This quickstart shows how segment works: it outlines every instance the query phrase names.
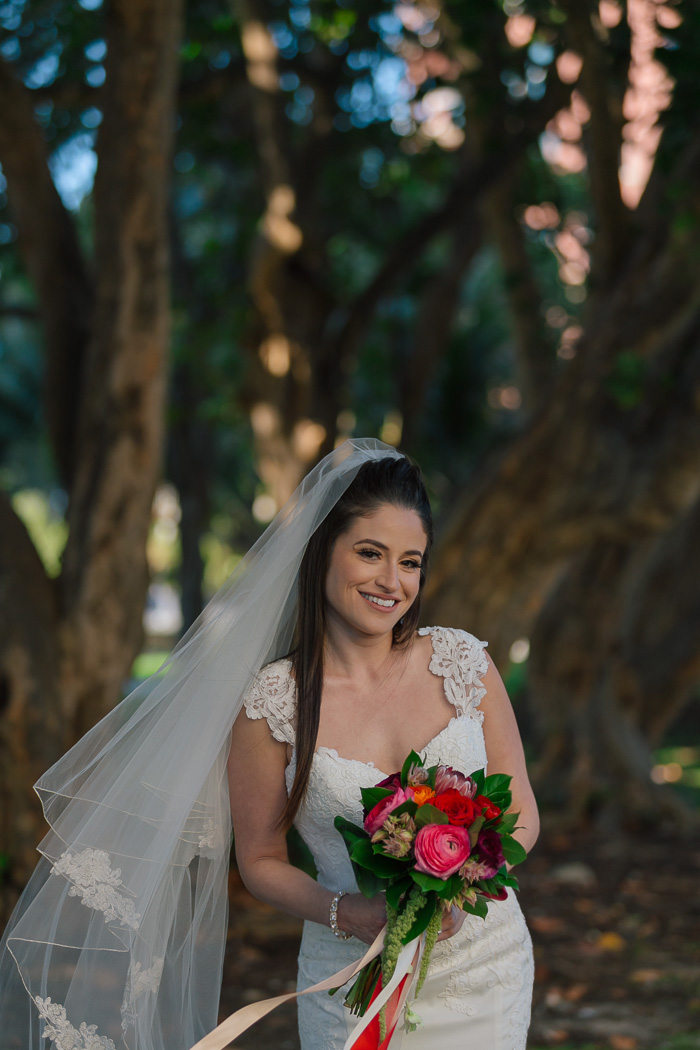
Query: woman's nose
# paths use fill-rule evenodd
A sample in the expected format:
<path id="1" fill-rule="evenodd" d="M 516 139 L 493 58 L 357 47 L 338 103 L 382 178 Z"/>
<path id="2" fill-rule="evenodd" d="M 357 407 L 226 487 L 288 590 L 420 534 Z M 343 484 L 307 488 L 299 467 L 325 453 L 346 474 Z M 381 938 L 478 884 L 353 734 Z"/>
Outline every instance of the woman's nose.
<path id="1" fill-rule="evenodd" d="M 387 560 L 382 563 L 377 574 L 377 583 L 384 587 L 388 591 L 395 591 L 399 585 L 398 563 Z"/>

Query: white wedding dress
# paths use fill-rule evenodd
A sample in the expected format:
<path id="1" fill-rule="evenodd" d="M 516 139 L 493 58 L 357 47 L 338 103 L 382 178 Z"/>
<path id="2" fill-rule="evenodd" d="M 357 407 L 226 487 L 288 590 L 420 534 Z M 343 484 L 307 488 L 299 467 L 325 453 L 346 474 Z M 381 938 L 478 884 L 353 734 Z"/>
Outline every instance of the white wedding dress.
<path id="1" fill-rule="evenodd" d="M 415 1032 L 394 1037 L 392 1044 L 405 1050 L 525 1050 L 529 1023 L 533 975 L 532 945 L 520 907 L 511 890 L 507 899 L 491 904 L 486 920 L 469 915 L 457 935 L 435 945 L 427 978 L 414 1008 L 424 1022 Z M 320 883 L 331 890 L 358 891 L 344 842 L 332 823 L 338 813 L 357 824 L 362 824 L 361 787 L 373 785 L 393 771 L 381 771 L 372 764 L 342 757 L 334 749 L 319 747 L 314 755 L 307 797 L 294 822 L 314 856 Z M 457 712 L 446 727 L 429 742 L 423 753 L 428 764 L 446 763 L 466 773 L 487 766 L 479 703 L 486 692 L 479 678 L 488 670 L 483 643 L 464 631 L 434 627 L 420 630 L 431 635 L 433 652 L 429 670 L 444 679 L 445 694 Z M 245 698 L 248 717 L 266 718 L 274 738 L 294 745 L 295 689 L 288 658 L 266 666 Z M 300 1037 L 303 1050 L 341 1050 L 357 1019 L 343 1005 L 343 991 L 331 997 L 324 991 L 299 998 Z M 328 927 L 306 921 L 299 956 L 299 989 L 307 988 L 361 957 L 367 946 L 354 938 L 339 941 Z M 288 790 L 294 777 L 295 755 L 286 770 Z"/>

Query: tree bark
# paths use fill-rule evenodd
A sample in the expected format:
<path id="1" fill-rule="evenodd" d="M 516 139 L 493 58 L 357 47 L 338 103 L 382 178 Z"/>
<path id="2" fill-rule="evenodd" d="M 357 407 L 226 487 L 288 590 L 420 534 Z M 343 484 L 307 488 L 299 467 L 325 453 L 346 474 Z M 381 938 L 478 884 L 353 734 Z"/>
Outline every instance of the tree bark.
<path id="1" fill-rule="evenodd" d="M 541 295 L 536 283 L 521 224 L 516 214 L 515 188 L 518 168 L 514 168 L 485 196 L 484 209 L 489 230 L 497 249 L 503 273 L 505 291 L 508 299 L 518 386 L 521 393 L 523 416 L 532 415 L 545 403 L 554 380 L 556 359 L 551 344 L 545 336 Z"/>
<path id="2" fill-rule="evenodd" d="M 62 483 L 69 488 L 74 474 L 76 455 L 76 426 L 86 348 L 91 326 L 93 306 L 93 285 L 79 247 L 73 222 L 63 205 L 51 177 L 47 163 L 48 153 L 33 111 L 34 100 L 7 63 L 0 56 L 0 162 L 7 180 L 9 201 L 19 232 L 19 250 L 36 293 L 45 337 L 44 408 L 53 450 Z"/>
<path id="3" fill-rule="evenodd" d="M 0 491 L 0 532 L 3 538 L 0 548 L 0 685 L 0 837 L 3 853 L 10 855 L 8 869 L 0 885 L 0 920 L 6 912 L 36 860 L 35 850 L 39 835 L 38 804 L 30 786 L 56 758 L 65 742 L 65 725 L 61 719 L 58 639 L 59 605 L 56 583 L 47 577 L 32 541 L 13 510 L 6 494 Z"/>
<path id="4" fill-rule="evenodd" d="M 66 690 L 72 696 L 70 707 L 77 734 L 112 705 L 142 635 L 140 617 L 133 613 L 143 607 L 148 581 L 145 546 L 153 494 L 161 468 L 166 380 L 166 354 L 169 338 L 168 233 L 167 205 L 181 8 L 169 0 L 124 0 L 111 5 L 107 15 L 109 92 L 105 95 L 104 118 L 98 142 L 98 170 L 95 185 L 96 265 L 98 280 L 94 331 L 89 354 L 79 428 L 82 455 L 71 495 L 69 514 L 70 531 L 64 557 L 62 594 L 66 617 L 64 630 Z"/>
<path id="5" fill-rule="evenodd" d="M 690 236 L 677 236 L 672 215 L 664 214 L 636 245 L 629 264 L 604 300 L 599 294 L 576 357 L 552 391 L 549 403 L 516 440 L 495 454 L 474 482 L 448 525 L 426 597 L 429 621 L 458 623 L 490 640 L 496 663 L 504 663 L 515 638 L 531 637 L 532 693 L 546 730 L 547 748 L 540 762 L 540 776 L 577 817 L 605 802 L 605 812 L 644 817 L 680 809 L 666 792 L 660 800 L 649 779 L 650 746 L 688 699 L 698 667 L 696 639 L 700 620 L 695 593 L 684 577 L 698 561 L 689 539 L 698 525 L 700 485 L 700 267 Z M 696 215 L 700 202 L 692 180 L 680 207 Z M 662 580 L 677 604 L 663 599 Z M 694 168 L 687 157 L 680 162 L 686 173 Z"/>
<path id="6" fill-rule="evenodd" d="M 68 514 L 69 532 L 60 578 L 49 582 L 25 532 L 5 499 L 0 506 L 4 534 L 11 539 L 0 558 L 0 581 L 12 609 L 12 622 L 3 634 L 0 655 L 4 705 L 0 794 L 3 810 L 12 812 L 23 834 L 8 850 L 12 884 L 21 885 L 28 873 L 27 843 L 41 837 L 39 813 L 30 789 L 37 774 L 119 700 L 122 686 L 141 641 L 141 615 L 148 582 L 145 546 L 155 485 L 161 468 L 169 318 L 167 198 L 182 4 L 173 0 L 113 0 L 106 15 L 108 56 L 103 119 L 98 141 L 98 169 L 95 191 L 95 313 L 85 320 L 84 304 L 70 303 L 80 319 L 57 310 L 50 278 L 31 270 L 43 315 L 66 327 L 60 337 L 93 320 L 77 391 L 76 447 Z M 41 259 L 45 253 L 55 270 L 58 247 L 68 227 L 47 182 L 46 159 L 38 155 L 34 135 L 25 131 L 17 171 L 25 164 L 42 192 L 35 203 L 37 221 L 27 215 L 22 189 L 14 196 L 21 233 L 37 240 L 26 258 Z M 18 763 L 27 751 L 37 756 L 19 771 Z"/>

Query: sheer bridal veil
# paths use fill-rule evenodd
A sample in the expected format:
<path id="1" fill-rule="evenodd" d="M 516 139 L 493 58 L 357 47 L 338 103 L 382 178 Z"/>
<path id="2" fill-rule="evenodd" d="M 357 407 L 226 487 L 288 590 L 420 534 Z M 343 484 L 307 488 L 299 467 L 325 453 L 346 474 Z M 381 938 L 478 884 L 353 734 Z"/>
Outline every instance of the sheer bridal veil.
<path id="1" fill-rule="evenodd" d="M 3 1050 L 40 1050 L 52 1043 L 60 1050 L 186 1050 L 216 1025 L 227 920 L 227 877 L 231 834 L 226 769 L 230 729 L 253 677 L 261 666 L 288 653 L 293 643 L 298 569 L 308 540 L 366 462 L 400 453 L 375 439 L 351 439 L 340 446 L 311 471 L 290 500 L 172 652 L 159 672 L 135 689 L 41 778 L 36 786 L 50 830 L 38 848 L 42 857 L 7 927 L 0 957 L 0 1042 Z"/>

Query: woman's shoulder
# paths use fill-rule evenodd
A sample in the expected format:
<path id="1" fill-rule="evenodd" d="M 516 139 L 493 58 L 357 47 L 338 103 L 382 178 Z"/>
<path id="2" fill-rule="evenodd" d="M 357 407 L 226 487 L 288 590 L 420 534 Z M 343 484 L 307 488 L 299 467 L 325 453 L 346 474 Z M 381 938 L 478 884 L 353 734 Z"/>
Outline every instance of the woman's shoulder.
<path id="1" fill-rule="evenodd" d="M 419 629 L 419 635 L 429 635 L 432 647 L 432 656 L 430 666 L 432 672 L 445 677 L 457 678 L 465 682 L 475 683 L 488 669 L 488 659 L 484 650 L 489 642 L 480 639 L 464 629 L 440 626 L 432 626 Z"/>
<path id="2" fill-rule="evenodd" d="M 282 742 L 293 743 L 294 735 L 293 728 L 296 708 L 295 685 L 292 673 L 292 660 L 286 657 L 272 662 L 261 668 L 255 675 L 244 698 L 244 705 L 248 717 L 254 719 L 265 718 L 274 738 Z"/>
<path id="3" fill-rule="evenodd" d="M 418 635 L 430 635 L 434 648 L 441 645 L 475 648 L 482 650 L 488 645 L 487 641 L 481 640 L 475 635 L 461 628 L 438 626 L 426 626 L 418 630 Z"/>

